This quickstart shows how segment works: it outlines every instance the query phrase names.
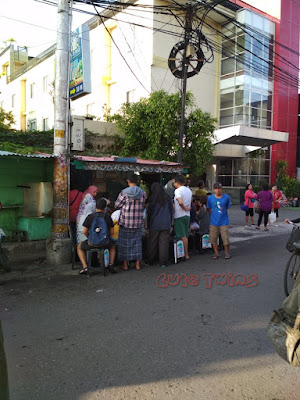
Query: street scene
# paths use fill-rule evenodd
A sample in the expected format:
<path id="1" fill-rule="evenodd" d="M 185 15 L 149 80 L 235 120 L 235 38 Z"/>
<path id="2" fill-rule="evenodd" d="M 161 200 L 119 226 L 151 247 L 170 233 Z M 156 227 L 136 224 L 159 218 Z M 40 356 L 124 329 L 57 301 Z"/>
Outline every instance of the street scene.
<path id="1" fill-rule="evenodd" d="M 211 253 L 191 256 L 189 261 L 172 264 L 163 271 L 158 265 L 143 268 L 140 272 L 133 269 L 105 277 L 100 274 L 83 278 L 67 264 L 57 267 L 38 264 L 19 266 L 10 274 L 1 274 L 1 314 L 12 399 L 70 399 L 74 400 L 111 399 L 210 399 L 221 398 L 232 399 L 279 400 L 298 399 L 300 386 L 297 369 L 290 366 L 276 354 L 265 333 L 272 311 L 280 306 L 285 297 L 283 289 L 283 271 L 290 254 L 284 247 L 292 227 L 281 222 L 278 227 L 272 226 L 268 233 L 255 231 L 241 226 L 243 214 L 237 206 L 229 210 L 232 259 L 211 260 Z M 204 274 L 230 274 L 257 275 L 256 285 L 252 287 L 219 285 L 214 281 L 209 289 Z M 199 285 L 184 287 L 180 284 L 163 288 L 159 287 L 159 276 L 163 273 L 168 275 L 195 274 L 199 277 Z M 282 210 L 282 219 L 300 216 L 299 211 Z"/>
<path id="2" fill-rule="evenodd" d="M 124 2 L 100 0 L 2 0 L 0 18 L 0 400 L 295 400 L 299 398 L 300 336 L 300 69 L 300 0 L 165 0 Z"/>

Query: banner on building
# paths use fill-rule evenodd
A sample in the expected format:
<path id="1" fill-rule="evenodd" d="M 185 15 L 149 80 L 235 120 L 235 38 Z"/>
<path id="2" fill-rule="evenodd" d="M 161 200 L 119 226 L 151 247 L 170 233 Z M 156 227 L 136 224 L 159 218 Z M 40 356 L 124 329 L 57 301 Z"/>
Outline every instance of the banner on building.
<path id="1" fill-rule="evenodd" d="M 91 93 L 91 82 L 90 59 L 90 50 L 89 33 L 89 29 L 88 25 L 82 25 L 74 31 L 71 35 L 70 63 L 70 71 L 69 94 L 71 99 L 75 99 L 84 95 Z"/>

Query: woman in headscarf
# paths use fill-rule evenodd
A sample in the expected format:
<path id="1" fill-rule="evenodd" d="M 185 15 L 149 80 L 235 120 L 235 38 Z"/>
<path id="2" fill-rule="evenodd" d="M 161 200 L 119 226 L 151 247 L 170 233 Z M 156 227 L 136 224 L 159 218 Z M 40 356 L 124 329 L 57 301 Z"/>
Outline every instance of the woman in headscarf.
<path id="1" fill-rule="evenodd" d="M 99 191 L 98 187 L 91 185 L 93 186 L 89 186 L 82 196 L 82 200 L 80 204 L 76 220 L 77 224 L 77 244 L 87 239 L 83 232 L 83 223 L 88 215 L 94 213 L 96 210 L 96 202 L 95 198 Z"/>
<path id="2" fill-rule="evenodd" d="M 169 237 L 173 219 L 173 205 L 170 197 L 165 192 L 158 182 L 154 182 L 151 187 L 150 195 L 147 202 L 148 203 L 147 214 L 147 228 L 149 231 L 148 254 L 148 259 L 151 265 L 154 260 L 158 249 L 160 267 L 164 267 L 167 266 L 169 249 Z"/>

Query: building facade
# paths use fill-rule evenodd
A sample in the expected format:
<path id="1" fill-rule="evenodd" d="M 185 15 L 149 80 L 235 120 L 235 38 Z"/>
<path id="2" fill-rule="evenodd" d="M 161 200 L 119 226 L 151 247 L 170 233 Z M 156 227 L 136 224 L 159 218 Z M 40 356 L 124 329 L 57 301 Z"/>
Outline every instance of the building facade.
<path id="1" fill-rule="evenodd" d="M 194 94 L 197 106 L 219 120 L 216 132 L 215 158 L 208 167 L 207 174 L 208 185 L 219 179 L 228 188 L 243 188 L 249 181 L 258 185 L 266 181 L 270 183 L 276 179 L 276 162 L 281 159 L 288 160 L 290 174 L 294 176 L 296 169 L 298 102 L 299 34 L 300 6 L 294 0 L 248 1 L 233 0 L 222 3 L 209 13 L 202 26 L 202 31 L 214 49 L 214 62 L 205 64 L 200 73 L 188 79 L 187 88 Z M 104 114 L 117 112 L 122 103 L 136 101 L 154 91 L 163 89 L 170 93 L 178 92 L 182 81 L 173 76 L 168 66 L 168 58 L 172 47 L 182 40 L 183 31 L 176 18 L 151 12 L 146 8 L 135 11 L 134 7 L 127 7 L 122 12 L 104 20 L 95 17 L 86 22 L 90 32 L 91 93 L 70 102 L 72 114 L 92 116 L 101 120 Z M 11 46 L 0 54 L 0 63 L 4 74 L 0 80 L 0 105 L 7 111 L 12 110 L 15 116 L 17 129 L 51 129 L 54 123 L 53 94 L 54 86 L 55 48 L 50 48 L 38 57 L 30 59 L 25 48 L 16 50 Z M 144 0 L 138 4 L 160 6 L 161 2 Z M 163 28 L 168 26 L 168 34 Z"/>

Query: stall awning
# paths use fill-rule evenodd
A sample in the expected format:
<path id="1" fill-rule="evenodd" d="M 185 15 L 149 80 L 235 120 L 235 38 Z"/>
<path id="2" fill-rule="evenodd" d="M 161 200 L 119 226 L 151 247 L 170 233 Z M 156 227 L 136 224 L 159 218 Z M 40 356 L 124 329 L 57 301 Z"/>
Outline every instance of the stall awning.
<path id="1" fill-rule="evenodd" d="M 140 173 L 144 172 L 161 173 L 182 173 L 184 169 L 183 165 L 178 163 L 166 161 L 150 160 L 145 160 L 137 158 L 108 157 L 107 156 L 101 157 L 81 156 L 73 156 L 73 164 L 79 169 L 89 170 L 112 171 L 138 172 Z"/>
<path id="2" fill-rule="evenodd" d="M 251 127 L 243 125 L 237 125 L 229 127 L 220 129 L 214 132 L 216 138 L 214 142 L 216 144 L 223 143 L 221 144 L 239 145 L 246 146 L 265 147 L 281 142 L 288 142 L 289 134 L 286 132 L 282 132 L 270 130 Z"/>

